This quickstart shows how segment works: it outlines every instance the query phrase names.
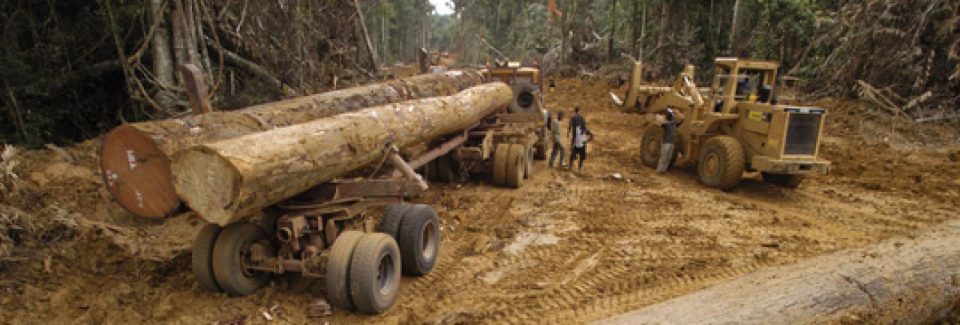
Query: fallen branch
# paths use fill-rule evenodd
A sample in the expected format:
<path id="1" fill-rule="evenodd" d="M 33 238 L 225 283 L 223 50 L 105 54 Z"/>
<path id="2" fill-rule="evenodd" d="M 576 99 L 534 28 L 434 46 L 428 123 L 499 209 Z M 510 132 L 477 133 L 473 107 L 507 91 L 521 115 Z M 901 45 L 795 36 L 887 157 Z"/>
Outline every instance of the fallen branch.
<path id="1" fill-rule="evenodd" d="M 267 69 L 260 65 L 244 58 L 240 55 L 224 48 L 215 42 L 206 42 L 209 47 L 210 45 L 214 49 L 223 53 L 225 61 L 241 68 L 251 73 L 262 80 L 268 83 L 281 93 L 287 96 L 291 96 L 296 95 L 296 91 L 271 74 Z"/>

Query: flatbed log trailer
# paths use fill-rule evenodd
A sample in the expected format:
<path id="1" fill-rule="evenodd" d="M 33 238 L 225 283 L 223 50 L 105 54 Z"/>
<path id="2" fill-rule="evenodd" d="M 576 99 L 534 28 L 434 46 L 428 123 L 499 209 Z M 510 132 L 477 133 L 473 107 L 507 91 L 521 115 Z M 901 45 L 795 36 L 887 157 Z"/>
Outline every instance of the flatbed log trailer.
<path id="1" fill-rule="evenodd" d="M 414 170 L 433 164 L 438 158 L 454 157 L 461 166 L 468 166 L 465 172 L 490 174 L 495 184 L 517 187 L 532 173 L 532 159 L 544 118 L 542 109 L 511 113 L 506 105 L 470 126 L 449 134 L 429 143 L 429 149 L 405 161 L 397 147 L 389 146 L 383 150 L 380 165 L 389 165 L 393 170 L 380 170 L 365 178 L 339 178 L 319 185 L 295 197 L 268 207 L 257 217 L 232 220 L 223 226 L 213 222 L 205 226 L 198 234 L 193 246 L 193 271 L 201 287 L 210 292 L 225 292 L 233 296 L 247 295 L 264 286 L 272 274 L 298 273 L 303 276 L 324 279 L 327 299 L 334 307 L 371 314 L 382 313 L 394 305 L 399 294 L 400 275 L 421 276 L 431 271 L 440 253 L 440 220 L 436 211 L 430 205 L 405 203 L 428 189 L 427 183 Z"/>

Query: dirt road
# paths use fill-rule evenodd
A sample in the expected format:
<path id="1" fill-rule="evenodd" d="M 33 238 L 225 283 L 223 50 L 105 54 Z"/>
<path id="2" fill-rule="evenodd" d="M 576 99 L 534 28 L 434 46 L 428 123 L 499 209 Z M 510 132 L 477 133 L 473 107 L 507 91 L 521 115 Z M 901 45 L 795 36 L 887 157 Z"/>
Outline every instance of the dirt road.
<path id="1" fill-rule="evenodd" d="M 892 126 L 881 117 L 864 118 L 859 104 L 824 100 L 820 104 L 832 110 L 824 152 L 835 164 L 832 175 L 809 179 L 799 189 L 789 190 L 762 183 L 755 174 L 732 192 L 710 190 L 697 183 L 693 170 L 679 168 L 661 177 L 639 163 L 638 151 L 642 117 L 613 108 L 606 96 L 606 85 L 573 79 L 561 81 L 557 93 L 547 95 L 548 106 L 569 108 L 579 102 L 596 139 L 591 145 L 583 174 L 553 170 L 539 162 L 535 176 L 520 190 L 497 189 L 480 182 L 440 186 L 418 201 L 432 204 L 440 211 L 443 227 L 443 246 L 438 266 L 425 278 L 405 278 L 399 304 L 384 315 L 375 317 L 340 313 L 320 319 L 305 318 L 313 297 L 322 297 L 321 286 L 277 280 L 271 287 L 249 297 L 235 298 L 201 292 L 190 274 L 188 245 L 200 223 L 189 213 L 159 222 L 137 220 L 121 211 L 99 187 L 84 146 L 70 149 L 79 162 L 48 170 L 63 159 L 49 151 L 27 153 L 19 171 L 28 189 L 0 204 L 3 217 L 45 220 L 33 233 L 44 235 L 28 241 L 29 230 L 20 230 L 20 243 L 0 263 L 0 312 L 8 322 L 113 323 L 170 322 L 196 323 L 267 322 L 267 318 L 286 322 L 377 323 L 573 323 L 599 319 L 668 299 L 765 267 L 917 232 L 960 216 L 960 137 L 955 127 L 933 125 L 920 132 L 903 126 L 885 139 Z"/>

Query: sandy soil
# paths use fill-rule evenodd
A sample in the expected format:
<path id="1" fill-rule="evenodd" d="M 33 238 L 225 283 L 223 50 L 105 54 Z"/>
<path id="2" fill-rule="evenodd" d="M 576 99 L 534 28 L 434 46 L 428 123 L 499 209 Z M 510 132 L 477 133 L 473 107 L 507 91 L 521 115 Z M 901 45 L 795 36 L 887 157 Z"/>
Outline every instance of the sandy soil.
<path id="1" fill-rule="evenodd" d="M 114 204 L 98 180 L 95 141 L 66 149 L 66 155 L 48 149 L 23 152 L 1 163 L 18 165 L 0 170 L 0 313 L 8 323 L 265 323 L 271 320 L 292 323 L 570 323 L 600 319 L 687 293 L 760 269 L 896 236 L 906 236 L 960 216 L 960 127 L 936 123 L 918 128 L 903 121 L 891 126 L 891 118 L 854 102 L 826 100 L 816 103 L 832 110 L 823 152 L 835 164 L 831 175 L 809 179 L 796 191 L 764 184 L 753 174 L 735 191 L 723 192 L 701 187 L 691 168 L 679 168 L 661 177 L 640 164 L 638 154 L 643 118 L 611 106 L 604 83 L 562 79 L 557 93 L 547 95 L 549 106 L 567 109 L 579 102 L 595 135 L 583 174 L 554 170 L 539 161 L 536 175 L 520 190 L 497 189 L 480 182 L 443 185 L 417 201 L 433 204 L 440 212 L 443 226 L 443 245 L 439 263 L 429 276 L 404 279 L 400 303 L 383 316 L 364 316 L 341 312 L 319 319 L 307 319 L 307 308 L 322 295 L 322 286 L 286 278 L 274 280 L 268 288 L 248 297 L 235 298 L 203 292 L 195 283 L 190 268 L 189 245 L 201 222 L 189 213 L 160 221 L 134 218 Z"/>

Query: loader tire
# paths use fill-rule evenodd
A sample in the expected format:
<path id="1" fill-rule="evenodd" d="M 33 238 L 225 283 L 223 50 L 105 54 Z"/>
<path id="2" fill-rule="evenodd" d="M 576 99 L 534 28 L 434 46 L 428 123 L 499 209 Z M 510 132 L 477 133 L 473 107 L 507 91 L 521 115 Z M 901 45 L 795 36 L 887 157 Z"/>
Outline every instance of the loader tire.
<path id="1" fill-rule="evenodd" d="M 263 287 L 269 277 L 269 273 L 250 269 L 246 265 L 250 256 L 250 247 L 257 243 L 268 245 L 268 251 L 272 249 L 270 242 L 262 229 L 257 224 L 242 222 L 232 224 L 225 227 L 218 237 L 214 246 L 212 262 L 215 279 L 223 291 L 233 296 L 243 296 L 248 295 Z"/>
<path id="2" fill-rule="evenodd" d="M 413 276 L 422 276 L 427 274 L 432 270 L 439 255 L 440 243 L 440 224 L 436 211 L 429 205 L 418 204 L 410 208 L 404 217 L 397 239 L 402 258 L 402 267 L 403 273 Z"/>
<path id="3" fill-rule="evenodd" d="M 213 269 L 213 252 L 215 243 L 223 228 L 216 224 L 206 224 L 200 231 L 196 237 L 192 247 L 192 269 L 195 277 L 201 288 L 209 292 L 217 293 L 223 291 L 216 281 Z"/>
<path id="4" fill-rule="evenodd" d="M 698 172 L 701 183 L 709 187 L 717 188 L 726 191 L 734 188 L 740 183 L 745 167 L 745 161 L 744 152 L 739 142 L 732 137 L 726 136 L 716 136 L 706 141 L 702 150 L 698 164 Z"/>
<path id="5" fill-rule="evenodd" d="M 368 233 L 361 236 L 352 255 L 350 266 L 350 295 L 358 311 L 369 314 L 378 314 L 382 313 L 394 305 L 398 297 L 401 274 L 401 266 L 400 251 L 394 238 L 382 233 Z"/>
<path id="6" fill-rule="evenodd" d="M 641 159 L 644 165 L 654 169 L 658 168 L 664 134 L 661 127 L 654 125 L 650 125 L 645 128 L 641 141 Z M 674 167 L 683 148 L 683 138 L 677 133 L 674 143 L 674 148 L 668 168 Z"/>
<path id="7" fill-rule="evenodd" d="M 494 154 L 493 173 L 493 183 L 497 186 L 506 186 L 507 165 L 511 144 L 507 143 L 502 143 L 497 145 Z"/>
<path id="8" fill-rule="evenodd" d="M 355 306 L 350 294 L 351 286 L 350 270 L 353 254 L 361 237 L 365 234 L 359 231 L 343 231 L 335 240 L 330 250 L 326 268 L 326 290 L 327 298 L 331 305 L 337 308 L 348 310 L 354 310 Z"/>
<path id="9" fill-rule="evenodd" d="M 519 144 L 514 144 L 510 146 L 506 168 L 506 186 L 513 188 L 519 188 L 523 185 L 524 177 L 524 162 L 526 155 L 524 146 Z"/>
<path id="10" fill-rule="evenodd" d="M 518 82 L 512 86 L 513 98 L 508 109 L 508 113 L 533 113 L 538 111 L 540 107 L 537 97 L 537 87 L 528 82 Z"/>
<path id="11" fill-rule="evenodd" d="M 641 159 L 644 165 L 651 168 L 657 168 L 661 152 L 661 149 L 663 141 L 663 129 L 656 125 L 648 125 L 644 130 L 641 142 Z"/>
<path id="12" fill-rule="evenodd" d="M 805 175 L 785 174 L 776 174 L 772 173 L 762 172 L 762 176 L 764 181 L 768 183 L 787 188 L 797 188 L 801 184 L 805 177 Z"/>

